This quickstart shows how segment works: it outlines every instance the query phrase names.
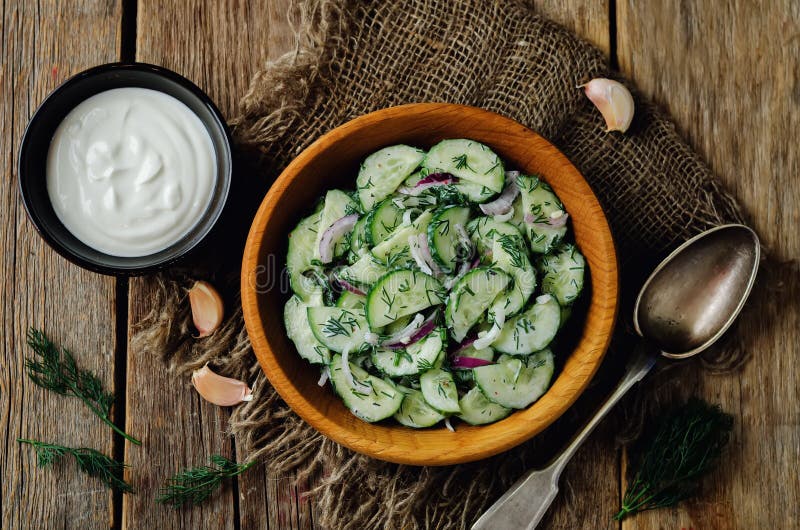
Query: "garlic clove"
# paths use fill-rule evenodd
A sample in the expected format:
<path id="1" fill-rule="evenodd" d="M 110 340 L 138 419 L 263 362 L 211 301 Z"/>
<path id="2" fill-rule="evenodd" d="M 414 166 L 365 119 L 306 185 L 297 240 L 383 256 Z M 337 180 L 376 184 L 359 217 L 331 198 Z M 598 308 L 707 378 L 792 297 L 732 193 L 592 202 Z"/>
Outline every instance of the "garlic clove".
<path id="1" fill-rule="evenodd" d="M 634 113 L 634 101 L 630 92 L 626 87 L 617 81 L 604 78 L 596 78 L 577 88 L 583 88 L 586 95 L 598 109 L 604 117 L 607 127 L 607 131 L 627 131 L 632 121 Z"/>
<path id="2" fill-rule="evenodd" d="M 207 282 L 203 281 L 197 281 L 188 293 L 192 314 L 194 324 L 199 332 L 198 338 L 209 336 L 219 327 L 222 322 L 224 314 L 224 305 L 221 297 L 215 288 Z"/>
<path id="3" fill-rule="evenodd" d="M 206 400 L 214 404 L 221 406 L 232 406 L 245 401 L 251 401 L 253 398 L 252 392 L 247 384 L 239 380 L 222 376 L 212 371 L 207 364 L 192 373 L 192 381 L 193 385 L 199 394 Z"/>

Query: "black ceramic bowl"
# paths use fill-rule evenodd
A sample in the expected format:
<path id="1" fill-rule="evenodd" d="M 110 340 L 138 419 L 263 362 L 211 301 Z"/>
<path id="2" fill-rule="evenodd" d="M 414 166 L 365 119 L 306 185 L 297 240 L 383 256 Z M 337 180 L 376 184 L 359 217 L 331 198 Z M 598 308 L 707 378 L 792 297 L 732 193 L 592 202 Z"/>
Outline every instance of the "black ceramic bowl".
<path id="1" fill-rule="evenodd" d="M 230 136 L 221 113 L 205 93 L 184 77 L 161 67 L 140 63 L 129 64 L 113 63 L 91 68 L 70 78 L 49 95 L 36 111 L 28 125 L 21 144 L 19 158 L 19 184 L 21 196 L 29 217 L 45 241 L 60 254 L 79 266 L 104 274 L 123 275 L 138 275 L 162 269 L 182 259 L 206 237 L 220 216 L 228 196 L 231 180 L 232 162 Z M 69 232 L 58 218 L 50 202 L 46 182 L 47 153 L 55 130 L 66 115 L 82 101 L 101 92 L 122 87 L 138 87 L 161 91 L 181 101 L 195 113 L 206 127 L 215 150 L 217 163 L 214 193 L 209 206 L 201 219 L 183 238 L 164 250 L 142 257 L 117 257 L 100 252 L 86 245 Z"/>

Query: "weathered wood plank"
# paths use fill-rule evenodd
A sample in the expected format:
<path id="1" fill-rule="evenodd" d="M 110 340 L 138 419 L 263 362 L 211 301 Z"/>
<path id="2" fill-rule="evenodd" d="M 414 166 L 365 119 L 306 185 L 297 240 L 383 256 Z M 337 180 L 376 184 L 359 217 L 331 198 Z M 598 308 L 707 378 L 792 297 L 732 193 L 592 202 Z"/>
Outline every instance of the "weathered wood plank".
<path id="1" fill-rule="evenodd" d="M 573 0 L 565 1 L 533 0 L 532 2 L 538 12 L 547 17 L 563 25 L 602 50 L 607 56 L 610 52 L 611 47 L 610 32 L 610 0 Z"/>
<path id="2" fill-rule="evenodd" d="M 0 188 L 0 318 L 5 325 L 0 344 L 0 429 L 4 443 L 0 463 L 0 527 L 8 529 L 27 528 L 68 528 L 97 529 L 109 527 L 113 523 L 112 494 L 98 481 L 79 473 L 69 459 L 51 469 L 38 469 L 33 449 L 16 443 L 17 436 L 76 446 L 87 446 L 112 454 L 112 432 L 77 399 L 54 395 L 32 384 L 24 373 L 24 358 L 31 354 L 24 342 L 28 325 L 42 328 L 55 340 L 72 350 L 80 365 L 97 373 L 109 389 L 113 388 L 115 337 L 115 279 L 86 272 L 62 259 L 39 238 L 26 216 L 17 194 L 17 152 L 26 123 L 41 100 L 64 79 L 89 66 L 118 59 L 120 11 L 118 4 L 95 1 L 72 1 L 60 6 L 50 2 L 4 1 L 0 18 L 1 49 L 0 80 L 0 154 L 3 179 Z"/>
<path id="3" fill-rule="evenodd" d="M 633 78 L 645 95 L 652 97 L 672 114 L 680 129 L 744 205 L 765 243 L 781 258 L 798 258 L 800 249 L 797 225 L 800 214 L 800 183 L 797 179 L 800 154 L 793 146 L 800 123 L 797 58 L 800 54 L 800 11 L 792 0 L 756 3 L 733 0 L 726 2 L 642 2 L 619 0 L 617 12 L 618 56 L 622 71 Z M 800 461 L 800 401 L 797 333 L 800 326 L 797 272 L 762 273 L 762 286 L 754 295 L 771 301 L 758 312 L 743 315 L 742 324 L 747 339 L 743 345 L 754 357 L 739 373 L 720 376 L 694 373 L 689 367 L 681 377 L 679 393 L 698 393 L 733 413 L 737 421 L 729 458 L 724 466 L 706 481 L 700 498 L 675 510 L 660 510 L 632 518 L 622 528 L 800 528 L 800 483 L 795 472 Z"/>
<path id="4" fill-rule="evenodd" d="M 288 2 L 209 2 L 195 1 L 167 4 L 150 0 L 141 0 L 138 5 L 137 28 L 137 60 L 161 64 L 186 76 L 206 91 L 228 117 L 233 115 L 238 100 L 246 91 L 251 75 L 264 63 L 288 50 L 291 43 L 287 22 Z M 228 412 L 199 401 L 187 382 L 165 372 L 161 362 L 135 351 L 130 351 L 128 367 L 128 424 L 137 423 L 144 430 L 148 425 L 163 422 L 163 430 L 156 428 L 149 432 L 149 445 L 143 449 L 128 447 L 132 462 L 141 462 L 136 471 L 138 479 L 152 486 L 180 467 L 202 463 L 214 452 L 230 455 L 232 448 L 231 439 L 222 431 L 227 427 Z M 288 490 L 291 477 L 266 477 L 262 469 L 254 468 L 238 480 L 243 528 L 264 528 L 269 519 L 277 522 L 271 528 L 289 528 L 278 521 L 296 525 L 299 518 L 297 500 Z M 191 528 L 208 527 L 209 518 L 215 522 L 213 528 L 230 528 L 235 525 L 233 489 L 228 487 L 218 496 L 201 507 L 184 509 L 179 512 L 152 506 L 152 493 L 126 503 L 123 510 L 126 528 L 138 528 L 154 523 L 160 528 Z M 150 280 L 143 279 L 130 282 L 131 323 L 150 310 L 148 302 L 154 287 Z M 281 22 L 273 27 L 272 20 Z"/>

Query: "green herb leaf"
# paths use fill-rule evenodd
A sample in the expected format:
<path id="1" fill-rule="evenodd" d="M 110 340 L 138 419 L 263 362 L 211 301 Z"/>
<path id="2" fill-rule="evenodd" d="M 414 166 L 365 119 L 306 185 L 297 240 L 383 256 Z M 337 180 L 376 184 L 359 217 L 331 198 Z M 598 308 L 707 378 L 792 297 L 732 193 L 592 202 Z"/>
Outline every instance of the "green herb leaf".
<path id="1" fill-rule="evenodd" d="M 621 509 L 613 518 L 619 520 L 637 512 L 671 506 L 694 495 L 699 487 L 700 479 L 714 467 L 729 439 L 733 424 L 733 417 L 723 412 L 719 406 L 715 406 L 697 398 L 691 398 L 686 404 L 667 413 L 650 432 L 646 432 L 633 449 L 632 478 L 623 499 Z"/>
<path id="2" fill-rule="evenodd" d="M 200 504 L 210 496 L 219 487 L 223 480 L 237 476 L 251 467 L 255 462 L 239 464 L 219 455 L 214 455 L 209 459 L 212 465 L 185 469 L 170 478 L 160 490 L 155 502 L 179 507 L 185 503 Z"/>
<path id="3" fill-rule="evenodd" d="M 32 445 L 36 451 L 37 459 L 37 466 L 41 468 L 49 467 L 66 455 L 70 455 L 74 457 L 80 471 L 90 476 L 99 478 L 107 487 L 126 493 L 133 493 L 134 491 L 131 485 L 124 481 L 123 472 L 126 465 L 111 458 L 102 453 L 90 448 L 75 448 L 28 439 L 18 438 L 19 443 Z"/>
<path id="4" fill-rule="evenodd" d="M 27 342 L 34 352 L 34 357 L 25 359 L 25 364 L 29 378 L 38 386 L 62 395 L 73 396 L 81 399 L 90 410 L 115 431 L 134 444 L 141 445 L 140 441 L 128 435 L 114 424 L 111 419 L 111 411 L 114 401 L 114 396 L 105 390 L 101 380 L 95 375 L 89 371 L 79 368 L 71 352 L 66 349 L 56 347 L 42 331 L 30 327 L 27 336 Z"/>

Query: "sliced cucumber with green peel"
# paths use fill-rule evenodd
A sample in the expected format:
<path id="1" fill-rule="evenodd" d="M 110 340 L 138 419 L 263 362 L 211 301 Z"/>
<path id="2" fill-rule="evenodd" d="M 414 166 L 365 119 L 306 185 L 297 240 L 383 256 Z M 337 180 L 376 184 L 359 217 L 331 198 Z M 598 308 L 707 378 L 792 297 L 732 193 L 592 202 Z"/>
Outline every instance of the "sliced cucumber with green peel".
<path id="1" fill-rule="evenodd" d="M 443 352 L 442 330 L 435 330 L 424 338 L 413 344 L 401 349 L 394 349 L 376 348 L 371 355 L 373 365 L 384 374 L 393 377 L 399 377 L 418 374 L 435 366 Z"/>
<path id="2" fill-rule="evenodd" d="M 371 252 L 373 256 L 390 266 L 399 267 L 413 266 L 415 262 L 411 256 L 409 241 L 409 237 L 416 236 L 426 232 L 433 215 L 431 211 L 426 211 L 421 214 L 409 225 L 400 225 L 395 230 L 388 238 L 379 244 L 372 248 Z"/>
<path id="3" fill-rule="evenodd" d="M 477 141 L 466 139 L 453 139 L 442 141 L 431 148 L 424 160 L 423 167 L 431 173 L 442 172 L 449 173 L 461 179 L 487 188 L 495 193 L 500 193 L 503 189 L 505 174 L 502 161 L 489 147 Z"/>
<path id="4" fill-rule="evenodd" d="M 351 309 L 358 309 L 363 311 L 366 300 L 366 296 L 344 290 L 340 295 L 336 303 L 336 307 Z"/>
<path id="5" fill-rule="evenodd" d="M 308 324 L 307 313 L 308 305 L 296 295 L 290 298 L 285 305 L 284 312 L 284 321 L 288 337 L 292 340 L 300 356 L 313 364 L 327 364 L 330 360 L 330 351 L 316 338 Z"/>
<path id="6" fill-rule="evenodd" d="M 348 194 L 340 190 L 334 189 L 327 192 L 321 214 L 318 228 L 314 245 L 314 259 L 319 260 L 320 256 L 319 248 L 322 237 L 325 231 L 337 220 L 347 215 L 358 212 L 358 205 Z M 336 258 L 342 256 L 346 251 L 350 249 L 350 236 L 343 237 L 335 244 L 333 256 Z"/>
<path id="7" fill-rule="evenodd" d="M 307 312 L 308 323 L 316 339 L 329 349 L 339 353 L 346 351 L 354 353 L 360 350 L 365 345 L 365 335 L 369 330 L 366 319 L 362 310 L 336 307 L 324 307 L 308 307 Z"/>
<path id="8" fill-rule="evenodd" d="M 521 234 L 527 234 L 527 226 L 524 221 L 524 217 L 525 213 L 524 208 L 522 204 L 522 199 L 519 194 L 512 203 L 513 213 L 512 217 L 506 222 L 513 225 L 519 230 Z"/>
<path id="9" fill-rule="evenodd" d="M 368 246 L 372 247 L 384 241 L 402 223 L 404 210 L 398 207 L 392 199 L 385 199 L 366 214 L 366 221 L 365 238 Z"/>
<path id="10" fill-rule="evenodd" d="M 464 180 L 454 183 L 452 186 L 456 191 L 471 201 L 478 204 L 486 202 L 495 196 L 497 194 L 493 190 L 485 186 Z"/>
<path id="11" fill-rule="evenodd" d="M 394 418 L 403 425 L 415 428 L 423 428 L 430 427 L 443 420 L 446 417 L 440 413 L 426 402 L 421 391 L 405 387 L 398 385 L 398 389 L 404 394 L 404 398 L 399 410 L 394 414 Z"/>
<path id="12" fill-rule="evenodd" d="M 404 396 L 393 383 L 371 375 L 355 364 L 348 363 L 350 373 L 354 384 L 349 381 L 343 365 L 342 356 L 337 354 L 332 357 L 330 368 L 330 380 L 334 389 L 351 412 L 362 420 L 369 422 L 376 422 L 392 416 L 400 409 Z"/>
<path id="13" fill-rule="evenodd" d="M 553 295 L 561 305 L 567 306 L 572 304 L 578 297 L 582 291 L 584 283 L 585 259 L 575 246 L 570 244 L 565 244 L 558 247 L 553 254 L 543 256 L 538 263 L 540 270 L 543 274 L 542 281 L 542 291 Z"/>
<path id="14" fill-rule="evenodd" d="M 490 267 L 478 267 L 465 274 L 454 286 L 448 299 L 445 314 L 445 320 L 453 338 L 457 342 L 461 342 L 469 331 L 480 319 L 495 299 L 511 282 L 511 276 L 499 269 Z"/>
<path id="15" fill-rule="evenodd" d="M 455 414 L 460 412 L 457 389 L 451 373 L 441 369 L 431 369 L 421 374 L 420 379 L 421 391 L 425 400 L 431 407 L 444 414 Z"/>
<path id="16" fill-rule="evenodd" d="M 360 203 L 365 211 L 369 211 L 379 202 L 394 192 L 420 165 L 425 157 L 425 152 L 417 148 L 405 145 L 394 145 L 377 151 L 365 159 L 360 168 L 356 181 Z"/>
<path id="17" fill-rule="evenodd" d="M 466 226 L 469 220 L 470 212 L 469 208 L 460 206 L 448 206 L 437 211 L 433 216 L 427 228 L 428 243 L 431 255 L 443 272 L 450 273 L 456 269 L 459 262 L 468 258 L 465 247 L 458 232 L 457 225 L 466 233 Z"/>
<path id="18" fill-rule="evenodd" d="M 499 363 L 473 369 L 473 375 L 476 384 L 486 398 L 492 402 L 507 408 L 522 409 L 539 399 L 546 391 L 549 386 L 554 370 L 554 358 L 552 353 L 548 348 L 525 358 L 523 367 L 517 373 L 516 368 L 518 359 L 507 359 Z"/>
<path id="19" fill-rule="evenodd" d="M 506 235 L 514 237 L 522 237 L 522 233 L 516 227 L 509 223 L 498 221 L 491 217 L 483 216 L 474 219 L 467 224 L 467 231 L 470 237 L 475 243 L 478 250 L 482 255 L 492 251 L 494 242 L 499 236 Z"/>
<path id="20" fill-rule="evenodd" d="M 377 330 L 404 316 L 414 314 L 429 307 L 444 303 L 445 291 L 441 283 L 431 276 L 415 270 L 401 269 L 387 273 L 367 292 L 366 317 L 372 330 Z"/>
<path id="21" fill-rule="evenodd" d="M 536 272 L 528 258 L 526 245 L 521 235 L 501 235 L 495 239 L 492 249 L 492 254 L 494 265 L 511 275 L 513 279 L 513 284 L 496 298 L 489 311 L 494 314 L 501 312 L 507 319 L 522 310 L 536 287 Z"/>
<path id="22" fill-rule="evenodd" d="M 349 283 L 365 291 L 390 270 L 370 253 L 365 253 L 353 264 L 340 269 L 335 273 L 336 277 Z"/>
<path id="23" fill-rule="evenodd" d="M 292 290 L 304 301 L 308 301 L 315 295 L 321 294 L 322 290 L 320 286 L 313 276 L 305 274 L 310 271 L 322 271 L 315 260 L 315 248 L 318 249 L 317 238 L 320 217 L 321 213 L 319 211 L 300 221 L 295 229 L 290 233 L 287 254 L 287 270 Z"/>
<path id="24" fill-rule="evenodd" d="M 558 226 L 549 226 L 554 216 L 565 213 L 563 205 L 551 188 L 537 177 L 520 175 L 517 180 L 519 186 L 523 212 L 529 219 L 525 222 L 531 250 L 532 252 L 545 254 L 551 251 L 564 237 L 567 231 L 567 225 Z"/>
<path id="25" fill-rule="evenodd" d="M 541 295 L 532 306 L 522 313 L 506 321 L 497 339 L 492 343 L 492 347 L 499 352 L 514 355 L 527 355 L 543 349 L 548 346 L 558 332 L 561 316 L 561 309 L 555 298 L 549 295 Z"/>
<path id="26" fill-rule="evenodd" d="M 350 249 L 354 256 L 360 256 L 363 250 L 368 248 L 365 231 L 367 216 L 361 216 L 356 223 L 352 231 L 350 238 Z"/>
<path id="27" fill-rule="evenodd" d="M 508 416 L 513 410 L 492 402 L 486 398 L 476 385 L 459 400 L 461 412 L 458 416 L 460 419 L 471 425 L 482 425 L 492 423 Z"/>

